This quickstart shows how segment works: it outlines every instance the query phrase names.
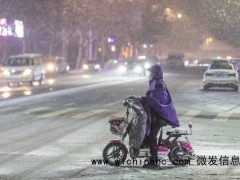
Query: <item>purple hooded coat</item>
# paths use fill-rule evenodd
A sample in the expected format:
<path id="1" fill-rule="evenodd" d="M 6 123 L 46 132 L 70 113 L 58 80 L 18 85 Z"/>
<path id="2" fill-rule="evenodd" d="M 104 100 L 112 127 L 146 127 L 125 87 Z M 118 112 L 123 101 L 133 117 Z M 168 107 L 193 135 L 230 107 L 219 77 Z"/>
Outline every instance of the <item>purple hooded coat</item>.
<path id="1" fill-rule="evenodd" d="M 166 120 L 168 125 L 172 126 L 173 128 L 178 127 L 179 127 L 179 122 L 174 105 L 173 104 L 170 94 L 163 80 L 163 73 L 161 67 L 158 65 L 154 65 L 147 70 L 151 71 L 154 74 L 153 78 L 149 81 L 149 87 L 147 91 L 146 96 L 151 107 L 158 115 Z"/>

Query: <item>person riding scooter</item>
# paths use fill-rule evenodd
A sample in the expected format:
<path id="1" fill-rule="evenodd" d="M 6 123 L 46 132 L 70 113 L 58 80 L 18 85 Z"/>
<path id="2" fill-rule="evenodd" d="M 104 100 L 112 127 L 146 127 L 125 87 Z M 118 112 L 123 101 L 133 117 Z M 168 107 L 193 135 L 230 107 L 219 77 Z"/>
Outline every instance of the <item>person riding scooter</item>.
<path id="1" fill-rule="evenodd" d="M 157 157 L 157 136 L 159 131 L 162 126 L 170 125 L 174 128 L 179 126 L 179 122 L 173 102 L 172 102 L 170 94 L 163 79 L 163 73 L 161 67 L 158 65 L 154 65 L 147 69 L 149 71 L 148 75 L 149 81 L 149 87 L 146 93 L 146 97 L 151 114 L 151 118 L 150 135 L 146 136 L 143 144 L 147 144 L 150 148 L 151 158 L 150 156 L 150 161 L 156 161 Z M 146 164 L 142 167 L 147 168 L 153 168 L 160 167 L 156 164 L 158 163 L 151 164 Z"/>

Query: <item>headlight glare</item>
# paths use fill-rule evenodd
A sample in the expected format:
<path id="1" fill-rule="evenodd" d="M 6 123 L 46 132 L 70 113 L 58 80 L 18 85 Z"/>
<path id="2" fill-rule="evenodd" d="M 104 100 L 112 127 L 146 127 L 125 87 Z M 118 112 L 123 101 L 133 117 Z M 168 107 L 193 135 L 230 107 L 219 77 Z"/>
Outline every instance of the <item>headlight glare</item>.
<path id="1" fill-rule="evenodd" d="M 48 64 L 47 67 L 48 71 L 53 71 L 54 69 L 54 65 L 52 64 Z"/>
<path id="2" fill-rule="evenodd" d="M 32 72 L 32 70 L 30 69 L 26 69 L 25 71 L 24 69 L 23 75 L 26 76 L 31 74 Z"/>
<path id="3" fill-rule="evenodd" d="M 145 63 L 144 65 L 145 69 L 147 69 L 151 66 L 150 65 L 149 63 Z"/>
<path id="4" fill-rule="evenodd" d="M 142 67 L 138 66 L 137 65 L 134 69 L 137 73 L 141 73 L 142 71 Z"/>
<path id="5" fill-rule="evenodd" d="M 95 69 L 100 69 L 100 65 L 96 64 L 98 65 L 95 65 Z"/>
<path id="6" fill-rule="evenodd" d="M 124 66 L 120 66 L 119 70 L 121 71 L 119 72 L 125 72 L 126 71 L 126 67 Z"/>
<path id="7" fill-rule="evenodd" d="M 5 76 L 9 76 L 10 75 L 10 71 L 7 69 L 6 68 L 3 72 L 3 73 Z"/>
<path id="8" fill-rule="evenodd" d="M 89 68 L 87 64 L 84 64 L 83 67 L 83 69 L 88 69 Z"/>

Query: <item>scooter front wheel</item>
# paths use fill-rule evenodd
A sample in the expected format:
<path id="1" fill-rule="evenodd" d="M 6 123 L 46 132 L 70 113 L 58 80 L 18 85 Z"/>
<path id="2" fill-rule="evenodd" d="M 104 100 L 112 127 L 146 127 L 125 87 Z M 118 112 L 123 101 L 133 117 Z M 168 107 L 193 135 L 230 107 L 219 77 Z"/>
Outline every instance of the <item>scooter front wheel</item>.
<path id="1" fill-rule="evenodd" d="M 112 166 L 121 166 L 119 165 L 123 164 L 127 157 L 127 152 L 124 146 L 120 143 L 112 143 L 112 142 L 110 143 L 104 148 L 103 153 L 103 157 L 106 163 Z"/>

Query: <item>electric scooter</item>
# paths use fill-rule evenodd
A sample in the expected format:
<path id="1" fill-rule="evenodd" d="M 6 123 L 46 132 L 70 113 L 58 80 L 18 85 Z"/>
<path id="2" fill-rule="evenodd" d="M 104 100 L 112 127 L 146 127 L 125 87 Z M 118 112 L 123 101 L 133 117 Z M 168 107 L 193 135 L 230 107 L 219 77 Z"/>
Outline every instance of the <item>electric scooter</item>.
<path id="1" fill-rule="evenodd" d="M 129 120 L 130 114 L 133 110 L 127 105 L 129 100 L 126 99 L 123 105 L 127 107 L 126 113 L 126 117 L 118 117 L 114 116 L 109 119 L 111 133 L 118 136 L 120 139 L 111 140 L 106 146 L 103 151 L 103 158 L 109 165 L 114 166 L 120 166 L 126 160 L 128 153 L 132 159 L 141 158 L 148 158 L 151 156 L 149 147 L 143 147 L 136 149 L 131 147 L 127 148 L 127 147 L 124 143 L 125 138 L 131 129 L 131 120 Z M 195 159 L 195 154 L 193 149 L 186 135 L 192 135 L 192 125 L 191 121 L 188 125 L 190 132 L 186 130 L 180 130 L 176 129 L 172 131 L 167 131 L 166 134 L 167 137 L 164 140 L 163 135 L 163 128 L 160 129 L 160 135 L 158 141 L 158 147 L 157 149 L 158 159 L 164 159 L 168 158 L 172 164 L 177 165 L 186 165 L 186 160 L 190 160 Z M 178 140 L 183 136 L 185 137 L 186 141 Z"/>

